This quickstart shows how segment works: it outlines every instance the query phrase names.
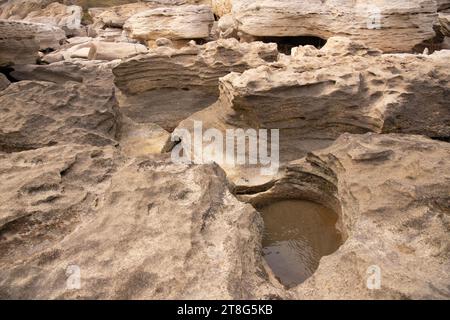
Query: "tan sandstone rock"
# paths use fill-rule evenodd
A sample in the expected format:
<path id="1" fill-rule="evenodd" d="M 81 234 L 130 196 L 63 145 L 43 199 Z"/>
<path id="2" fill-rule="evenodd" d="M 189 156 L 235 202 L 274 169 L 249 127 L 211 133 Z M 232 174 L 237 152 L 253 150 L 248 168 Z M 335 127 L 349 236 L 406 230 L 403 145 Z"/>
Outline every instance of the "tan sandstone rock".
<path id="1" fill-rule="evenodd" d="M 9 80 L 7 78 L 4 74 L 0 73 L 0 91 L 1 91 L 7 88 L 10 84 Z"/>
<path id="2" fill-rule="evenodd" d="M 258 66 L 277 59 L 278 53 L 274 44 L 252 43 L 239 43 L 235 38 L 208 43 L 202 46 L 192 46 L 180 49 L 162 47 L 152 50 L 148 54 L 129 59 L 114 68 L 115 83 L 124 95 L 120 101 L 122 109 L 130 117 L 139 122 L 154 122 L 168 130 L 173 129 L 182 119 L 214 102 L 218 96 L 217 86 L 219 78 L 233 71 L 241 72 L 249 68 Z M 161 72 L 165 74 L 161 78 Z"/>
<path id="3" fill-rule="evenodd" d="M 0 19 L 8 19 L 19 20 L 23 19 L 30 13 L 34 11 L 39 10 L 44 8 L 55 0 L 8 0 L 8 1 L 0 5 Z"/>
<path id="4" fill-rule="evenodd" d="M 283 177 L 268 191 L 243 197 L 257 205 L 285 199 L 305 199 L 317 202 L 334 209 L 340 216 L 338 226 L 346 237 L 345 243 L 334 253 L 321 259 L 319 267 L 313 276 L 304 283 L 290 290 L 291 295 L 298 299 L 448 299 L 450 295 L 448 286 L 450 261 L 448 230 L 450 221 L 449 199 L 450 191 L 450 164 L 446 160 L 450 155 L 450 144 L 418 136 L 406 135 L 379 135 L 375 134 L 357 135 L 344 134 L 328 149 L 312 152 L 304 159 L 292 162 L 287 167 Z M 367 284 L 371 274 L 369 270 L 375 266 L 380 269 L 381 283 L 380 289 L 370 290 Z"/>
<path id="5" fill-rule="evenodd" d="M 0 286 L 1 298 L 48 298 L 129 299 L 203 299 L 207 298 L 226 299 L 255 298 L 255 292 L 264 292 L 271 286 L 261 277 L 265 275 L 259 253 L 262 220 L 252 207 L 239 201 L 228 191 L 223 173 L 217 166 L 192 166 L 174 165 L 165 157 L 113 160 L 111 150 L 73 146 L 48 148 L 0 156 L 0 177 L 5 178 L 12 177 L 8 192 L 2 192 L 0 203 L 9 220 L 1 219 L 0 228 L 5 236 L 0 241 L 1 253 L 0 260 L 1 271 Z M 69 290 L 67 279 L 73 269 L 80 271 L 81 285 L 79 290 Z M 26 210 L 41 209 L 24 217 L 15 212 L 19 207 Z M 52 234 L 40 235 L 43 228 L 52 229 Z M 33 219 L 44 219 L 42 224 L 33 223 Z M 19 202 L 16 209 L 7 206 Z M 58 210 L 58 214 L 52 214 L 51 208 Z M 45 218 L 51 214 L 52 220 Z"/>
<path id="6" fill-rule="evenodd" d="M 173 40 L 181 40 L 204 39 L 209 37 L 214 20 L 213 14 L 210 7 L 205 5 L 186 5 L 184 6 L 178 6 L 152 9 L 135 14 L 127 20 L 123 28 L 127 31 L 129 37 L 135 39 L 145 42 L 153 41 L 159 38 L 164 37 Z"/>
<path id="7" fill-rule="evenodd" d="M 449 144 L 417 136 L 371 135 L 343 135 L 328 149 L 312 153 L 305 159 L 291 163 L 283 176 L 266 192 L 240 197 L 257 205 L 285 198 L 314 200 L 336 210 L 340 217 L 338 225 L 347 238 L 338 251 L 322 259 L 316 273 L 305 282 L 289 290 L 283 288 L 271 274 L 261 256 L 262 220 L 252 207 L 237 200 L 228 190 L 223 172 L 216 166 L 175 165 L 164 156 L 130 159 L 122 156 L 108 146 L 103 148 L 71 145 L 51 147 L 0 156 L 0 177 L 10 184 L 0 194 L 1 219 L 0 258 L 0 292 L 2 298 L 77 299 L 268 299 L 272 298 L 309 299 L 448 299 L 448 204 L 450 169 L 445 159 L 450 155 Z M 369 290 L 366 283 L 368 268 L 375 264 L 382 270 L 381 290 Z M 71 288 L 70 276 L 74 270 L 79 272 L 81 282 L 79 288 Z"/>
<path id="8" fill-rule="evenodd" d="M 119 136 L 120 146 L 121 152 L 130 157 L 136 157 L 145 156 L 153 154 L 160 154 L 166 151 L 166 146 L 170 138 L 170 134 L 159 126 L 152 123 L 137 123 L 124 115 L 121 119 L 121 128 Z"/>
<path id="9" fill-rule="evenodd" d="M 323 1 L 319 0 L 307 1 L 273 0 L 233 0 L 232 12 L 242 36 L 259 37 L 282 37 L 315 36 L 327 39 L 333 36 L 346 36 L 356 40 L 360 40 L 371 46 L 387 52 L 409 52 L 424 41 L 434 37 L 433 25 L 437 18 L 437 6 L 435 1 L 425 0 L 365 1 L 342 0 L 336 1 Z"/>
<path id="10" fill-rule="evenodd" d="M 448 98 L 450 87 L 450 71 L 447 65 L 450 58 L 450 51 L 441 51 L 428 56 L 406 54 L 394 55 L 382 55 L 379 51 L 370 49 L 361 43 L 338 37 L 330 39 L 325 47 L 319 50 L 311 46 L 294 49 L 292 57 L 285 56 L 277 62 L 239 73 L 232 73 L 220 79 L 220 97 L 218 102 L 181 122 L 178 128 L 193 131 L 195 121 L 201 121 L 204 129 L 216 128 L 224 132 L 228 128 L 260 128 L 280 130 L 280 154 L 282 162 L 303 157 L 312 150 L 324 148 L 345 132 L 356 133 L 374 132 L 379 133 L 398 133 L 421 134 L 445 140 L 450 138 L 450 112 Z M 232 166 L 227 172 L 234 181 L 242 179 L 250 181 L 244 184 L 261 183 L 252 171 L 245 174 Z"/>
<path id="11" fill-rule="evenodd" d="M 22 81 L 11 84 L 6 90 L 0 91 L 0 151 L 9 152 L 16 152 L 71 142 L 98 146 L 102 146 L 116 143 L 115 139 L 117 127 L 117 105 L 111 89 L 84 85 L 77 82 L 68 81 L 62 84 L 48 82 L 26 81 Z"/>
<path id="12" fill-rule="evenodd" d="M 55 2 L 53 2 L 43 9 L 32 11 L 22 20 L 31 22 L 47 24 L 59 27 L 65 31 L 67 35 L 78 35 L 82 34 L 81 25 L 82 12 L 82 8 L 78 6 L 68 6 Z"/>
<path id="13" fill-rule="evenodd" d="M 15 55 L 21 55 L 26 54 L 29 49 L 25 48 L 30 45 L 31 45 L 30 40 L 21 40 L 24 39 L 29 39 L 34 38 L 33 42 L 37 42 L 38 46 L 38 50 L 46 50 L 50 49 L 55 50 L 61 47 L 61 45 L 66 41 L 66 34 L 61 28 L 45 24 L 39 23 L 24 22 L 20 21 L 0 20 L 0 26 L 3 30 L 5 35 L 2 39 L 5 43 L 11 42 L 9 47 L 2 47 L 0 50 L 9 51 L 14 55 L 14 51 L 20 51 L 16 46 L 22 47 L 23 52 L 16 52 Z M 37 49 L 35 54 L 37 55 Z"/>
<path id="14" fill-rule="evenodd" d="M 14 64 L 20 64 L 35 63 L 38 58 L 39 43 L 37 41 L 35 37 L 35 33 L 30 29 L 28 24 L 24 24 L 19 22 L 13 22 L 4 20 L 0 20 L 0 34 L 2 35 L 0 39 L 0 66 L 6 66 Z"/>
<path id="15" fill-rule="evenodd" d="M 88 59 L 93 60 L 108 60 L 123 59 L 127 58 L 141 54 L 147 53 L 148 49 L 143 45 L 139 44 L 129 43 L 122 42 L 118 43 L 102 41 L 94 41 L 91 46 L 88 55 Z"/>
<path id="16" fill-rule="evenodd" d="M 233 0 L 212 0 L 212 8 L 213 12 L 218 16 L 221 17 L 227 14 L 231 13 L 232 9 Z"/>

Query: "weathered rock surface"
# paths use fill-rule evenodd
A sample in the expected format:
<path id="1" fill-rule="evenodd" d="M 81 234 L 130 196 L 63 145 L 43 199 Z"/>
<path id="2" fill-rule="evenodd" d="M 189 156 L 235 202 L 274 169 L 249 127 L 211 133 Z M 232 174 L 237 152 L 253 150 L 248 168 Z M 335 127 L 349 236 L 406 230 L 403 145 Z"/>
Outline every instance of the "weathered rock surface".
<path id="1" fill-rule="evenodd" d="M 269 0 L 233 0 L 232 5 L 233 16 L 237 23 L 242 36 L 259 37 L 282 37 L 315 36 L 327 39 L 333 36 L 346 36 L 356 40 L 364 41 L 369 46 L 380 49 L 386 52 L 411 52 L 415 46 L 426 40 L 434 37 L 433 25 L 437 18 L 437 6 L 435 1 L 423 0 L 367 1 L 363 3 L 356 3 L 351 0 L 327 1 L 316 0 L 311 1 Z"/>
<path id="2" fill-rule="evenodd" d="M 211 2 L 213 12 L 218 16 L 221 17 L 227 14 L 231 13 L 232 9 L 233 0 L 212 0 Z"/>
<path id="3" fill-rule="evenodd" d="M 16 152 L 71 142 L 100 146 L 115 144 L 115 139 L 117 127 L 117 104 L 111 89 L 84 85 L 77 82 L 70 81 L 60 84 L 48 82 L 22 81 L 10 85 L 7 89 L 0 92 L 0 151 L 7 152 Z"/>
<path id="4" fill-rule="evenodd" d="M 112 62 L 97 61 L 71 60 L 58 62 L 47 65 L 26 65 L 14 66 L 11 75 L 14 79 L 21 81 L 26 80 L 52 82 L 58 84 L 62 84 L 66 82 L 77 82 L 91 88 L 98 88 L 103 92 L 112 93 L 114 86 L 114 77 L 112 73 L 112 68 L 116 66 L 120 61 L 110 61 Z"/>
<path id="5" fill-rule="evenodd" d="M 18 21 L 0 20 L 0 31 L 2 32 L 0 52 L 8 57 L 11 56 L 12 61 L 19 64 L 35 62 L 38 56 L 38 50 L 57 49 L 65 42 L 66 34 L 61 28 L 45 24 Z"/>
<path id="6" fill-rule="evenodd" d="M 448 235 L 450 228 L 450 163 L 446 160 L 450 155 L 450 147 L 448 143 L 434 141 L 424 137 L 407 135 L 379 135 L 375 134 L 357 135 L 344 134 L 328 149 L 312 152 L 304 159 L 290 163 L 287 167 L 283 178 L 279 179 L 271 189 L 255 196 L 246 196 L 247 200 L 259 205 L 281 199 L 307 199 L 326 205 L 340 214 L 339 226 L 347 240 L 334 254 L 322 258 L 318 270 L 310 279 L 289 292 L 298 299 L 448 299 L 450 295 L 448 284 L 450 280 L 450 241 Z M 368 267 L 376 265 L 381 269 L 381 289 L 369 290 L 366 284 Z"/>
<path id="7" fill-rule="evenodd" d="M 59 27 L 65 31 L 67 35 L 78 35 L 82 32 L 81 29 L 82 8 L 78 6 L 68 6 L 55 2 L 53 2 L 46 7 L 42 9 L 36 10 L 29 13 L 23 20 L 31 22 L 47 24 Z"/>
<path id="8" fill-rule="evenodd" d="M 101 198 L 102 193 L 107 188 L 109 179 L 114 167 L 113 156 L 116 151 L 113 147 L 96 148 L 91 146 L 69 145 L 42 148 L 29 151 L 0 155 L 0 174 L 8 183 L 1 183 L 0 212 L 0 256 L 1 264 L 5 265 L 7 260 L 21 259 L 33 253 L 41 254 L 45 249 L 45 244 L 56 239 L 60 239 L 70 231 L 73 231 L 83 218 L 89 220 Z M 1 298 L 5 298 L 8 290 L 2 282 L 0 292 Z M 14 281 L 14 277 L 6 280 L 6 270 L 1 269 L 2 281 Z M 35 294 L 30 291 L 29 296 Z"/>
<path id="9" fill-rule="evenodd" d="M 13 176 L 8 192 L 2 194 L 2 205 L 18 201 L 31 201 L 30 205 L 24 204 L 27 210 L 41 206 L 41 214 L 35 213 L 34 218 L 51 214 L 45 193 L 54 194 L 53 209 L 61 208 L 66 215 L 53 215 L 52 234 L 42 238 L 39 225 L 28 223 L 29 217 L 2 222 L 0 294 L 2 298 L 159 299 L 251 298 L 255 296 L 253 292 L 269 286 L 258 274 L 264 274 L 259 253 L 259 243 L 261 220 L 252 207 L 236 200 L 227 189 L 223 172 L 215 166 L 177 166 L 162 157 L 123 161 L 111 162 L 111 152 L 91 149 L 67 153 L 58 146 L 0 157 L 3 178 Z M 67 272 L 73 264 L 80 268 L 81 290 L 67 289 Z M 43 175 L 49 180 L 47 185 L 43 185 Z M 6 206 L 5 211 L 10 215 L 12 210 Z M 63 188 L 68 189 L 64 195 L 60 193 Z M 256 264 L 260 269 L 254 270 Z"/>
<path id="10" fill-rule="evenodd" d="M 347 240 L 338 251 L 322 259 L 318 270 L 308 281 L 290 290 L 283 289 L 264 265 L 260 253 L 261 219 L 250 206 L 236 200 L 227 189 L 224 174 L 217 166 L 193 166 L 175 165 L 164 156 L 130 159 L 122 156 L 112 148 L 70 145 L 51 147 L 0 156 L 0 177 L 10 183 L 1 191 L 0 250 L 0 293 L 2 298 L 153 299 L 179 298 L 183 299 L 276 298 L 313 299 L 448 299 L 449 263 L 449 168 L 446 160 L 450 154 L 449 144 L 417 136 L 368 134 L 362 136 L 343 135 L 328 149 L 312 153 L 305 159 L 291 163 L 287 168 L 284 177 L 276 181 L 271 189 L 259 194 L 241 197 L 258 205 L 284 198 L 313 200 L 335 209 L 340 215 L 339 225 Z M 381 290 L 369 290 L 366 285 L 367 269 L 374 264 L 382 269 Z M 75 266 L 80 272 L 80 289 L 70 289 L 70 271 Z"/>
<path id="11" fill-rule="evenodd" d="M 109 7 L 98 7 L 90 8 L 88 11 L 93 20 L 93 24 L 96 29 L 100 27 L 103 28 L 107 27 L 116 28 L 122 28 L 126 21 L 135 14 L 151 9 L 163 7 L 167 7 L 191 4 L 208 4 L 209 1 L 199 0 L 147 0 L 143 2 L 128 3 Z"/>
<path id="12" fill-rule="evenodd" d="M 0 253 L 0 299 L 450 299 L 450 103 L 450 51 L 425 50 L 423 54 L 383 54 L 381 50 L 390 52 L 418 50 L 439 40 L 439 48 L 449 46 L 448 0 L 335 1 L 241 0 L 154 0 L 104 8 L 91 8 L 83 17 L 83 24 L 91 22 L 88 37 L 72 36 L 82 34 L 80 4 L 85 10 L 96 4 L 113 5 L 107 1 L 0 0 Z M 283 200 L 308 200 L 332 209 L 339 217 L 336 226 L 345 241 L 336 252 L 322 258 L 318 269 L 307 281 L 291 289 L 284 288 L 262 257 L 263 220 L 256 210 Z M 176 145 L 168 132 L 176 128 L 192 130 L 195 120 L 201 121 L 204 131 L 213 127 L 223 134 L 227 128 L 280 129 L 282 169 L 267 177 L 261 174 L 261 165 L 175 165 L 167 152 Z M 367 287 L 368 269 L 375 267 L 381 271 L 381 289 L 371 290 Z M 329 40 L 320 50 L 310 45 L 297 47 L 295 43 L 312 40 L 296 36 L 317 36 Z M 276 45 L 261 42 L 241 43 L 236 39 L 279 42 L 281 52 L 294 47 L 290 55 L 279 54 Z M 211 40 L 223 38 L 200 46 L 189 39 Z M 213 24 L 213 12 L 222 18 Z"/>
<path id="13" fill-rule="evenodd" d="M 338 37 L 330 39 L 325 47 L 319 50 L 311 46 L 303 47 L 293 50 L 293 57 L 285 57 L 278 62 L 248 70 L 241 74 L 232 73 L 220 79 L 220 97 L 217 103 L 208 108 L 197 113 L 180 123 L 179 128 L 193 129 L 193 121 L 202 121 L 204 129 L 217 128 L 223 131 L 227 128 L 260 128 L 280 130 L 280 153 L 283 161 L 304 157 L 308 151 L 324 148 L 343 133 L 363 133 L 367 132 L 423 134 L 435 138 L 446 140 L 450 137 L 450 110 L 449 106 L 450 84 L 450 71 L 447 66 L 450 55 L 450 51 L 442 51 L 428 56 L 403 54 L 399 55 L 382 55 L 379 51 L 369 49 L 361 43 Z"/>
<path id="14" fill-rule="evenodd" d="M 209 37 L 214 20 L 214 17 L 210 7 L 205 5 L 186 5 L 184 6 L 177 6 L 152 9 L 135 14 L 127 20 L 123 27 L 127 32 L 129 37 L 135 39 L 145 42 L 153 41 L 159 38 L 164 37 L 173 40 L 181 40 L 204 39 Z"/>
<path id="15" fill-rule="evenodd" d="M 20 64 L 35 63 L 38 58 L 39 43 L 37 41 L 34 33 L 28 27 L 28 25 L 17 22 L 13 22 L 2 20 L 0 20 L 0 66 L 6 66 L 16 64 Z"/>
<path id="16" fill-rule="evenodd" d="M 168 142 L 170 141 L 170 134 L 159 126 L 153 123 L 137 123 L 125 116 L 122 115 L 120 132 L 118 138 L 120 142 L 120 148 L 121 152 L 129 157 L 137 157 L 164 153 L 167 149 Z"/>
<path id="17" fill-rule="evenodd" d="M 6 19 L 19 20 L 23 19 L 30 13 L 34 11 L 39 10 L 44 8 L 55 0 L 8 0 L 7 2 L 0 5 L 0 19 Z"/>
<path id="18" fill-rule="evenodd" d="M 10 85 L 10 83 L 6 76 L 4 74 L 0 73 L 0 91 L 5 89 L 6 88 Z"/>
<path id="19" fill-rule="evenodd" d="M 152 50 L 148 54 L 129 59 L 114 68 L 116 86 L 122 91 L 121 106 L 128 116 L 139 122 L 153 122 L 170 131 L 183 119 L 214 102 L 218 96 L 217 86 L 219 78 L 232 71 L 241 72 L 249 68 L 255 67 L 277 59 L 278 54 L 275 44 L 251 43 L 239 43 L 235 38 L 208 43 L 202 46 L 190 46 L 178 50 L 173 48 L 163 47 Z M 165 77 L 160 77 L 163 72 Z"/>
<path id="20" fill-rule="evenodd" d="M 88 55 L 88 59 L 93 60 L 107 60 L 109 61 L 119 59 L 123 59 L 141 54 L 147 53 L 148 49 L 144 45 L 124 42 L 120 43 L 107 42 L 103 41 L 93 41 Z"/>
<path id="21" fill-rule="evenodd" d="M 445 10 L 450 8 L 450 1 L 448 0 L 437 0 L 438 8 L 438 10 Z"/>

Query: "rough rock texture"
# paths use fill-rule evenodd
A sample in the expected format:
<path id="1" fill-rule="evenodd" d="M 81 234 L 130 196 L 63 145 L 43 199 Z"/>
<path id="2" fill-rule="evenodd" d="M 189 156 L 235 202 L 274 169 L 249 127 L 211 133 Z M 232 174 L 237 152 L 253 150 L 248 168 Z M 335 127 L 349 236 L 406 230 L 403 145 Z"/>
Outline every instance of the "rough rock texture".
<path id="1" fill-rule="evenodd" d="M 439 27 L 440 31 L 444 36 L 449 37 L 450 37 L 450 13 L 439 13 Z"/>
<path id="2" fill-rule="evenodd" d="M 2 34 L 0 41 L 2 41 L 2 45 L 0 48 L 1 53 L 5 52 L 7 56 L 11 55 L 17 64 L 26 63 L 31 63 L 30 59 L 33 54 L 36 58 L 38 50 L 57 49 L 63 44 L 66 38 L 66 34 L 61 28 L 45 24 L 16 21 L 0 20 L 0 30 Z"/>
<path id="3" fill-rule="evenodd" d="M 0 91 L 6 89 L 10 84 L 9 80 L 7 78 L 4 74 L 0 73 Z"/>
<path id="4" fill-rule="evenodd" d="M 438 10 L 442 10 L 449 9 L 450 7 L 450 1 L 448 0 L 437 0 L 438 8 Z"/>
<path id="5" fill-rule="evenodd" d="M 92 18 L 95 25 L 99 26 L 100 24 L 104 27 L 122 28 L 127 19 L 137 13 L 151 9 L 162 7 L 178 6 L 190 4 L 209 4 L 209 0 L 147 0 L 142 2 L 126 3 L 110 7 L 104 6 L 98 6 L 88 9 L 89 14 Z"/>
<path id="6" fill-rule="evenodd" d="M 44 251 L 46 242 L 61 238 L 66 233 L 75 229 L 83 217 L 87 220 L 94 211 L 101 194 L 108 187 L 108 179 L 114 167 L 113 158 L 115 151 L 113 147 L 98 148 L 89 146 L 71 145 L 63 145 L 16 153 L 0 155 L 0 174 L 9 184 L 1 184 L 0 208 L 0 245 L 1 249 L 0 259 L 3 265 L 8 258 L 24 258 L 35 250 L 40 254 Z M 3 283 L 0 290 L 0 295 L 4 300 L 6 292 Z M 2 281 L 7 281 L 5 270 L 1 269 Z"/>
<path id="7" fill-rule="evenodd" d="M 25 80 L 29 80 L 51 82 L 58 84 L 62 84 L 66 82 L 77 82 L 93 89 L 98 88 L 102 91 L 110 93 L 113 91 L 114 83 L 114 77 L 112 73 L 112 68 L 116 66 L 120 61 L 113 61 L 109 62 L 95 61 L 71 60 L 58 62 L 47 65 L 28 65 L 14 66 L 11 75 L 13 78 L 20 81 Z"/>
<path id="8" fill-rule="evenodd" d="M 80 59 L 88 59 L 89 53 L 92 47 L 94 39 L 89 37 L 74 37 L 66 40 L 68 41 L 57 50 L 44 55 L 41 59 L 43 62 L 50 63 L 66 60 Z"/>
<path id="9" fill-rule="evenodd" d="M 450 299 L 450 80 L 450 51 L 431 52 L 448 46 L 450 0 L 353 1 L 349 0 L 153 0 L 122 5 L 127 0 L 0 0 L 0 299 L 446 299 Z M 262 258 L 263 221 L 257 210 L 281 200 L 309 200 L 333 209 L 339 218 L 336 226 L 345 241 L 337 251 L 321 259 L 318 270 L 306 282 L 287 290 Z M 214 128 L 224 133 L 227 128 L 281 129 L 281 170 L 266 177 L 261 172 L 261 165 L 176 165 L 166 153 L 178 144 L 168 132 L 176 127 L 192 130 L 194 120 L 202 120 L 203 130 Z M 366 286 L 371 265 L 381 268 L 381 289 L 372 291 Z M 297 45 L 317 41 L 312 36 L 328 38 L 319 48 Z M 409 51 L 413 49 L 424 54 L 384 54 L 380 51 Z M 79 288 L 71 286 L 78 270 L 81 282 Z M 212 10 L 221 20 L 213 22 Z M 278 54 L 292 48 L 291 55 Z M 280 214 L 279 223 L 288 222 Z M 80 36 L 87 28 L 89 37 Z"/>
<path id="10" fill-rule="evenodd" d="M 0 292 L 2 298 L 159 299 L 252 298 L 257 288 L 260 292 L 269 285 L 259 275 L 264 274 L 259 253 L 261 220 L 252 207 L 236 200 L 228 191 L 223 173 L 218 167 L 178 166 L 163 158 L 128 160 L 111 163 L 111 152 L 94 149 L 66 152 L 60 148 L 48 148 L 0 157 L 2 178 L 14 177 L 6 194 L 2 193 L 1 204 L 30 201 L 22 205 L 26 210 L 41 209 L 40 213 L 35 213 L 23 218 L 4 220 L 1 226 L 1 265 Z M 80 267 L 81 290 L 67 290 L 67 272 L 71 264 Z M 33 219 L 43 219 L 50 224 L 44 217 L 50 215 L 54 218 L 51 228 L 54 232 L 45 237 L 40 232 L 41 225 L 28 222 Z M 53 215 L 49 208 L 69 213 L 65 216 Z M 48 204 L 48 194 L 54 195 L 53 206 Z M 11 217 L 13 210 L 5 206 L 6 212 Z M 43 185 L 43 175 L 49 181 Z M 60 194 L 63 188 L 68 190 L 65 194 Z"/>
<path id="11" fill-rule="evenodd" d="M 307 199 L 321 203 L 335 210 L 340 216 L 339 226 L 347 239 L 337 252 L 321 259 L 319 268 L 309 280 L 289 291 L 294 297 L 302 299 L 449 299 L 450 267 L 450 241 L 448 236 L 450 229 L 450 162 L 446 160 L 450 155 L 450 145 L 418 136 L 406 135 L 379 135 L 375 134 L 357 135 L 344 134 L 328 149 L 310 153 L 306 158 L 289 164 L 283 177 L 269 190 L 254 196 L 248 196 L 246 200 L 259 204 L 280 199 Z M 369 290 L 366 285 L 367 269 L 374 264 L 381 268 L 381 290 Z"/>
<path id="12" fill-rule="evenodd" d="M 18 64 L 35 63 L 38 57 L 39 44 L 36 39 L 34 33 L 27 27 L 29 25 L 18 22 L 13 22 L 2 20 L 0 20 L 0 66 L 6 66 L 14 64 Z"/>
<path id="13" fill-rule="evenodd" d="M 139 122 L 155 122 L 167 130 L 173 129 L 182 119 L 214 102 L 218 96 L 217 86 L 219 78 L 232 71 L 242 72 L 247 69 L 264 64 L 268 61 L 274 61 L 277 57 L 278 53 L 274 44 L 252 43 L 239 43 L 235 38 L 208 43 L 202 46 L 190 46 L 179 50 L 166 47 L 161 47 L 152 51 L 148 54 L 129 59 L 114 68 L 115 83 L 124 95 L 121 101 L 121 106 L 128 116 Z M 165 74 L 161 78 L 161 72 Z"/>
<path id="14" fill-rule="evenodd" d="M 324 147 L 344 132 L 357 133 L 373 132 L 382 133 L 400 133 L 421 134 L 445 140 L 450 138 L 450 71 L 447 65 L 450 58 L 450 51 L 441 51 L 429 56 L 405 54 L 399 55 L 383 55 L 378 51 L 369 49 L 361 43 L 338 37 L 330 39 L 325 47 L 319 50 L 311 46 L 294 49 L 292 57 L 286 57 L 275 63 L 248 70 L 241 74 L 232 73 L 220 79 L 220 97 L 217 103 L 182 122 L 179 127 L 192 130 L 194 120 L 203 121 L 204 128 L 255 128 L 280 129 L 281 159 L 292 160 L 302 157 L 311 150 Z"/>
<path id="15" fill-rule="evenodd" d="M 211 2 L 213 12 L 218 16 L 221 17 L 227 14 L 231 13 L 232 9 L 233 0 L 212 0 Z"/>
<path id="16" fill-rule="evenodd" d="M 229 298 L 354 299 L 448 299 L 449 265 L 449 164 L 450 148 L 448 144 L 417 136 L 383 135 L 372 134 L 361 136 L 343 135 L 329 149 L 312 153 L 304 160 L 293 162 L 287 167 L 285 176 L 277 181 L 268 191 L 247 197 L 247 201 L 259 204 L 281 198 L 310 199 L 331 207 L 340 213 L 339 227 L 348 238 L 338 251 L 322 259 L 318 271 L 306 282 L 290 290 L 284 290 L 265 267 L 260 254 L 261 219 L 250 206 L 236 200 L 227 189 L 224 174 L 217 166 L 192 166 L 174 165 L 164 156 L 130 159 L 122 156 L 109 146 L 104 148 L 70 145 L 51 147 L 0 156 L 0 178 L 9 181 L 7 188 L 1 186 L 0 253 L 0 294 L 1 298 L 154 299 L 225 299 Z M 378 264 L 382 271 L 382 290 L 370 290 L 366 288 L 367 267 Z M 81 289 L 67 288 L 71 266 L 80 268 Z"/>
<path id="17" fill-rule="evenodd" d="M 129 18 L 123 27 L 127 32 L 129 37 L 135 39 L 146 42 L 155 40 L 159 38 L 164 37 L 173 40 L 180 40 L 203 39 L 209 37 L 214 20 L 214 17 L 210 7 L 205 5 L 196 6 L 194 5 L 187 5 L 185 6 L 178 6 L 153 9 L 138 13 Z"/>
<path id="18" fill-rule="evenodd" d="M 170 134 L 159 126 L 152 123 L 137 123 L 124 115 L 121 120 L 121 129 L 118 138 L 120 142 L 120 148 L 122 153 L 130 157 L 135 157 L 144 156 L 152 154 L 160 154 L 166 151 L 166 146 L 170 140 Z"/>
<path id="19" fill-rule="evenodd" d="M 84 85 L 77 82 L 70 81 L 60 84 L 48 82 L 22 81 L 10 85 L 7 89 L 0 92 L 0 151 L 7 152 L 16 152 L 71 142 L 100 146 L 115 144 L 115 138 L 117 127 L 117 105 L 111 89 Z"/>
<path id="20" fill-rule="evenodd" d="M 139 44 L 127 43 L 117 43 L 101 41 L 94 41 L 91 47 L 88 55 L 88 59 L 93 60 L 108 60 L 123 59 L 141 54 L 147 53 L 148 49 L 143 45 Z"/>
<path id="21" fill-rule="evenodd" d="M 54 26 L 60 27 L 65 31 L 67 35 L 74 35 L 80 33 L 81 25 L 82 12 L 82 8 L 78 6 L 68 6 L 55 2 L 52 3 L 43 9 L 32 11 L 22 20 L 31 22 L 47 24 Z"/>
<path id="22" fill-rule="evenodd" d="M 55 0 L 9 0 L 5 3 L 0 5 L 0 19 L 4 19 L 19 20 L 23 19 L 30 13 L 36 10 L 39 10 L 44 8 Z"/>
<path id="23" fill-rule="evenodd" d="M 275 0 L 233 0 L 232 5 L 233 18 L 237 21 L 239 31 L 244 35 L 255 37 L 276 37 L 315 36 L 327 39 L 333 36 L 346 36 L 356 40 L 364 41 L 368 45 L 382 50 L 386 52 L 408 52 L 423 41 L 434 37 L 433 25 L 437 18 L 437 6 L 435 1 L 425 0 L 361 1 L 346 0 L 328 1 L 317 0 L 307 1 Z"/>

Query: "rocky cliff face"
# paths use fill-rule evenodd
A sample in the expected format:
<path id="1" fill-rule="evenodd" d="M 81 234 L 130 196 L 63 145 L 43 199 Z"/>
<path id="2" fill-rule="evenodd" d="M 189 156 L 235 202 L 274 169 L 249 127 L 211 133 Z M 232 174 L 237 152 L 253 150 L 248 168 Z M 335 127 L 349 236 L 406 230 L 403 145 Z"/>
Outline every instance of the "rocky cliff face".
<path id="1" fill-rule="evenodd" d="M 87 1 L 8 0 L 0 3 L 0 251 L 0 299 L 449 299 L 450 272 L 450 189 L 450 73 L 447 50 L 449 1 L 422 0 L 385 2 L 246 0 L 217 1 L 175 0 L 93 2 L 100 7 L 89 6 Z M 311 201 L 333 214 L 331 229 L 339 240 L 332 254 L 318 258 L 311 277 L 288 288 L 265 260 L 265 222 L 262 213 L 268 205 L 295 200 Z M 279 130 L 280 170 L 263 176 L 261 163 L 175 163 L 170 153 L 185 142 L 177 133 L 181 128 L 192 134 L 195 123 L 223 138 L 229 129 Z M 286 212 L 278 212 L 276 223 L 288 224 Z M 231 151 L 247 156 L 247 151 L 233 146 Z M 372 283 L 373 272 L 378 273 L 379 283 Z M 203 148 L 212 140 L 200 138 Z M 320 229 L 307 225 L 312 234 Z M 203 154 L 204 150 L 192 150 L 194 155 Z M 315 211 L 313 222 L 321 215 Z"/>

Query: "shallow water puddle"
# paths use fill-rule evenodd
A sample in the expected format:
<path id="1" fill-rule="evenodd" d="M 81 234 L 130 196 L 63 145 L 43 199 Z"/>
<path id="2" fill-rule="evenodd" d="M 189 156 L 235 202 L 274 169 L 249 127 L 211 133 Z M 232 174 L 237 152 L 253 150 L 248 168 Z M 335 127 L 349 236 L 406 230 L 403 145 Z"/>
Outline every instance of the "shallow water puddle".
<path id="1" fill-rule="evenodd" d="M 263 254 L 267 262 L 280 282 L 288 288 L 295 286 L 303 282 L 313 274 L 318 267 L 321 257 L 328 255 L 336 251 L 341 244 L 341 236 L 335 227 L 337 216 L 333 211 L 321 205 L 308 201 L 289 200 L 277 202 L 265 207 L 260 210 L 264 220 L 265 228 L 263 239 Z"/>

